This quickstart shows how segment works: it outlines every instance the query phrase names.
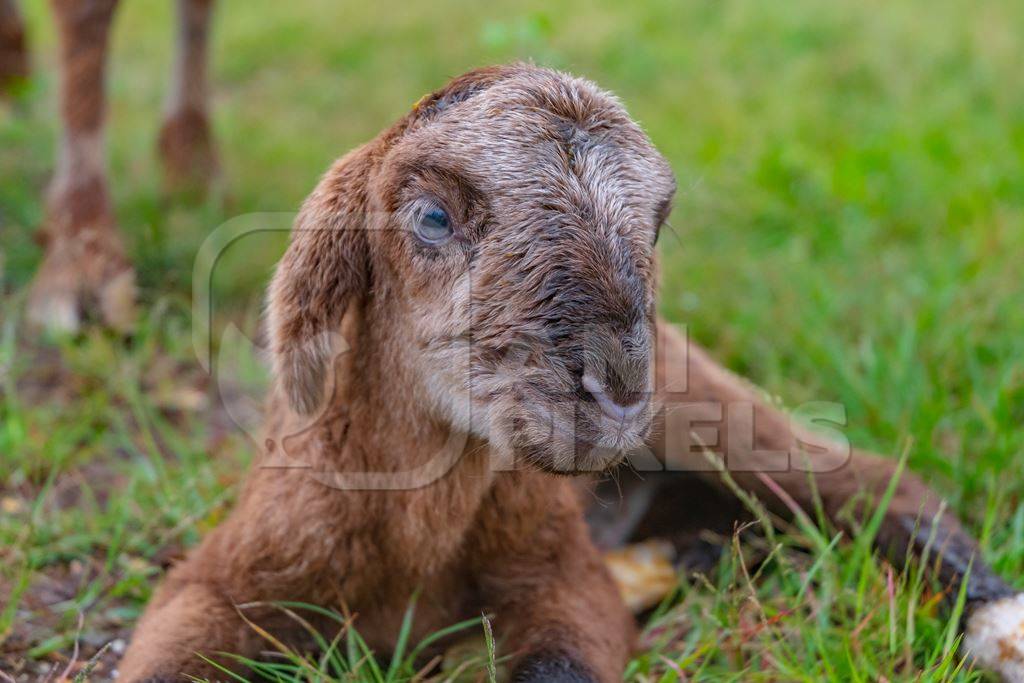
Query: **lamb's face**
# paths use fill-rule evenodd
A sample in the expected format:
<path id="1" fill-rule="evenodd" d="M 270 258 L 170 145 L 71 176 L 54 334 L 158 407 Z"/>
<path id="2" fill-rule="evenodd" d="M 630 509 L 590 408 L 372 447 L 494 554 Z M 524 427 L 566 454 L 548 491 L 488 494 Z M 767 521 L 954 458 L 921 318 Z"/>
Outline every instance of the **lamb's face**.
<path id="1" fill-rule="evenodd" d="M 409 351 L 437 409 L 454 423 L 511 448 L 517 456 L 537 466 L 561 472 L 605 468 L 644 439 L 651 419 L 656 234 L 668 211 L 675 184 L 669 167 L 617 101 L 588 82 L 531 68 L 410 127 L 388 152 L 375 183 L 379 213 L 389 229 L 374 231 L 376 253 L 385 255 L 394 277 L 401 314 L 416 337 Z"/>

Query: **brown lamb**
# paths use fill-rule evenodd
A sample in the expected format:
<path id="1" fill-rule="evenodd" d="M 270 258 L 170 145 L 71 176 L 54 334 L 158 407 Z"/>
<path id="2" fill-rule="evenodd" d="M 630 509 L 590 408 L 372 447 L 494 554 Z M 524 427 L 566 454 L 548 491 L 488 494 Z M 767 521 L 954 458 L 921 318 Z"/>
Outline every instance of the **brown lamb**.
<path id="1" fill-rule="evenodd" d="M 496 610 L 508 650 L 519 654 L 519 678 L 615 678 L 629 647 L 631 626 L 594 551 L 648 536 L 670 537 L 687 563 L 695 530 L 708 526 L 726 527 L 742 510 L 721 489 L 709 457 L 783 514 L 813 505 L 808 468 L 830 516 L 861 492 L 878 495 L 894 474 L 893 462 L 845 448 L 797 425 L 662 322 L 651 322 L 652 255 L 642 247 L 667 213 L 671 179 L 667 166 L 612 99 L 584 82 L 521 66 L 475 72 L 455 81 L 369 145 L 340 161 L 310 199 L 273 291 L 271 310 L 281 388 L 272 398 L 271 451 L 255 469 L 236 514 L 173 572 L 154 600 L 123 668 L 127 679 L 203 670 L 193 651 L 253 652 L 260 643 L 235 610 L 238 603 L 267 598 L 297 598 L 362 607 L 361 626 L 382 653 L 387 650 L 413 585 L 426 588 L 420 609 L 421 631 L 484 608 Z M 125 331 L 134 319 L 135 277 L 115 225 L 104 156 L 106 54 L 117 0 L 50 0 L 59 35 L 61 140 L 41 238 L 47 249 L 29 297 L 29 319 L 46 327 L 76 330 L 88 316 Z M 1024 603 L 978 558 L 976 545 L 917 478 L 904 472 L 883 523 L 878 543 L 901 559 L 905 548 L 939 547 L 941 576 L 955 588 L 971 565 L 966 646 L 1009 681 L 1024 681 Z M 206 58 L 212 0 L 177 0 L 180 38 L 159 145 L 169 188 L 206 188 L 218 170 L 208 125 Z M 409 186 L 451 203 L 458 247 L 410 246 L 400 226 L 423 220 L 424 206 L 408 199 Z M 24 24 L 14 0 L 0 0 L 0 89 L 17 83 L 30 73 Z M 350 336 L 359 343 L 339 368 L 339 387 L 311 426 L 299 416 L 318 406 L 343 300 L 349 305 Z M 541 472 L 609 467 L 628 449 L 631 465 L 577 499 L 566 481 Z M 346 235 L 367 226 L 390 227 L 395 234 Z M 499 109 L 508 98 L 520 98 L 509 112 Z M 591 541 L 580 522 L 585 507 Z M 530 467 L 508 472 L 510 460 Z"/>
<path id="2" fill-rule="evenodd" d="M 516 681 L 618 681 L 634 645 L 635 625 L 601 559 L 601 547 L 654 535 L 684 542 L 679 532 L 733 511 L 714 463 L 728 467 L 734 480 L 786 515 L 793 504 L 812 509 L 811 476 L 832 518 L 858 492 L 880 495 L 896 472 L 895 462 L 849 449 L 795 423 L 655 315 L 655 242 L 675 191 L 672 170 L 617 100 L 588 81 L 527 64 L 479 69 L 458 77 L 373 140 L 336 161 L 304 204 L 268 294 L 268 325 L 276 382 L 268 402 L 267 448 L 254 465 L 233 514 L 169 573 L 149 604 L 121 664 L 119 681 L 177 680 L 184 675 L 219 677 L 196 653 L 234 667 L 220 652 L 257 656 L 266 643 L 251 624 L 301 646 L 303 631 L 267 601 L 292 600 L 351 610 L 360 634 L 381 655 L 392 649 L 411 596 L 419 594 L 413 639 L 465 618 L 489 612 Z M 978 559 L 976 545 L 918 477 L 903 472 L 878 539 L 899 558 L 908 545 L 919 551 L 933 533 L 943 577 L 957 586 L 973 557 L 967 592 L 978 613 L 1012 599 L 1010 589 Z M 609 524 L 607 507 L 588 512 L 594 482 L 626 456 L 643 477 L 619 468 L 624 494 Z"/>

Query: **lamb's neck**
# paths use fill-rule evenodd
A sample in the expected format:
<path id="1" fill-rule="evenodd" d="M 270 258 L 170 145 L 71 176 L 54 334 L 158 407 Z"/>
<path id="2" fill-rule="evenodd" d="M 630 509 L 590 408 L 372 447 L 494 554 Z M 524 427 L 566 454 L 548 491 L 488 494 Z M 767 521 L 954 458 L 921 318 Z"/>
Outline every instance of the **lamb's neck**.
<path id="1" fill-rule="evenodd" d="M 486 451 L 485 445 L 431 412 L 425 388 L 419 385 L 413 373 L 403 372 L 400 365 L 384 354 L 371 353 L 354 363 L 351 382 L 345 402 L 350 424 L 349 440 L 353 447 L 345 459 L 358 459 L 377 472 L 414 472 L 412 484 L 423 485 L 423 480 L 440 476 L 455 466 L 468 450 Z"/>

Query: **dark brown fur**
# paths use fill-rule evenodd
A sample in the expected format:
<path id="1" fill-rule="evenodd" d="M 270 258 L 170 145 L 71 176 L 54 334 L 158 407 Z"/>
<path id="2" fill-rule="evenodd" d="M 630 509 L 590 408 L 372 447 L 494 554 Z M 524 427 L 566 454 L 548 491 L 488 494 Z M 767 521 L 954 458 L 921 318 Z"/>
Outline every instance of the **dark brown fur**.
<path id="1" fill-rule="evenodd" d="M 30 68 L 24 23 L 17 6 L 13 0 L 0 0 L 0 93 L 14 86 L 28 77 Z"/>
<path id="2" fill-rule="evenodd" d="M 674 186 L 669 169 L 617 102 L 588 82 L 520 64 L 471 72 L 425 100 L 395 126 L 334 164 L 308 199 L 270 289 L 268 324 L 278 385 L 269 400 L 268 448 L 251 471 L 234 513 L 167 575 L 141 621 L 120 669 L 124 682 L 190 674 L 215 676 L 194 653 L 234 652 L 255 656 L 263 643 L 247 619 L 289 641 L 301 642 L 295 623 L 261 602 L 292 599 L 353 611 L 360 634 L 381 654 L 391 649 L 410 597 L 420 590 L 414 639 L 464 617 L 489 610 L 519 680 L 619 680 L 633 644 L 635 624 L 617 594 L 587 527 L 574 480 L 547 473 L 605 469 L 625 450 L 641 454 L 646 439 L 656 462 L 700 471 L 650 473 L 649 483 L 659 488 L 634 520 L 611 534 L 611 544 L 643 534 L 669 535 L 699 512 L 671 495 L 696 476 L 717 487 L 721 477 L 708 466 L 707 451 L 721 453 L 736 482 L 788 514 L 761 471 L 806 510 L 813 505 L 806 467 L 813 469 L 827 512 L 832 515 L 861 491 L 879 495 L 895 472 L 892 461 L 846 450 L 802 429 L 653 315 L 654 271 L 652 244 Z M 940 501 L 918 479 L 904 472 L 883 526 L 883 545 L 914 542 L 914 520 L 933 520 Z M 603 384 L 618 403 L 654 392 L 654 398 L 629 427 L 610 428 L 579 379 L 604 364 Z M 425 196 L 447 208 L 456 234 L 440 247 L 421 244 L 409 229 Z M 726 427 L 717 432 L 678 418 L 704 404 L 719 405 Z M 939 518 L 941 542 L 974 553 L 974 544 L 948 514 Z M 575 439 L 545 436 L 545 423 L 570 427 Z M 334 361 L 339 331 L 352 349 Z M 765 454 L 767 448 L 785 453 L 786 468 Z M 454 435 L 454 459 L 437 459 Z M 705 447 L 678 448 L 697 433 Z M 947 561 L 950 578 L 962 575 L 963 565 Z M 338 379 L 324 392 L 328 369 Z"/>

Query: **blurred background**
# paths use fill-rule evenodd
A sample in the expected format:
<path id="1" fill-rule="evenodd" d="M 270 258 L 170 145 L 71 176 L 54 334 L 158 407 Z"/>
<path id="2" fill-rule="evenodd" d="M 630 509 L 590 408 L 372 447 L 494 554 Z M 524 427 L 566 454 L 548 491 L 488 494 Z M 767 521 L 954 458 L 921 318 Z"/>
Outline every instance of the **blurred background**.
<path id="1" fill-rule="evenodd" d="M 33 241 L 56 141 L 54 32 L 45 1 L 24 1 L 34 60 L 33 80 L 18 101 L 0 108 L 0 666 L 28 676 L 66 662 L 77 639 L 88 654 L 113 639 L 115 652 L 164 566 L 223 516 L 253 446 L 221 406 L 232 386 L 213 387 L 196 360 L 190 334 L 191 279 L 196 250 L 208 233 L 232 217 L 259 212 L 293 212 L 333 159 L 379 132 L 426 93 L 474 66 L 525 58 L 582 75 L 617 93 L 672 164 L 680 182 L 675 211 L 661 238 L 662 311 L 722 360 L 792 406 L 811 399 L 844 403 L 854 443 L 909 460 L 981 537 L 989 561 L 1017 586 L 1024 564 L 1024 283 L 1024 42 L 1024 5 L 1016 0 L 836 0 L 653 0 L 642 2 L 357 3 L 334 0 L 219 1 L 213 31 L 213 126 L 223 168 L 223 189 L 207 202 L 176 202 L 163 198 L 154 148 L 175 40 L 172 2 L 125 2 L 116 19 L 109 75 L 109 157 L 116 212 L 139 274 L 145 313 L 131 345 L 95 330 L 75 339 L 41 341 L 22 328 L 23 292 L 42 253 Z M 854 543 L 818 543 L 807 530 L 781 529 L 777 549 L 739 541 L 710 581 L 684 583 L 674 604 L 653 622 L 630 676 L 731 680 L 950 680 L 975 676 L 958 667 L 942 608 L 924 569 L 892 586 L 885 561 L 856 554 Z M 214 293 L 216 317 L 254 331 L 265 285 L 285 239 L 264 233 L 234 245 L 217 266 Z M 250 357 L 232 375 L 238 394 L 259 396 L 262 368 Z M 770 557 L 753 585 L 740 578 L 750 556 Z"/>

